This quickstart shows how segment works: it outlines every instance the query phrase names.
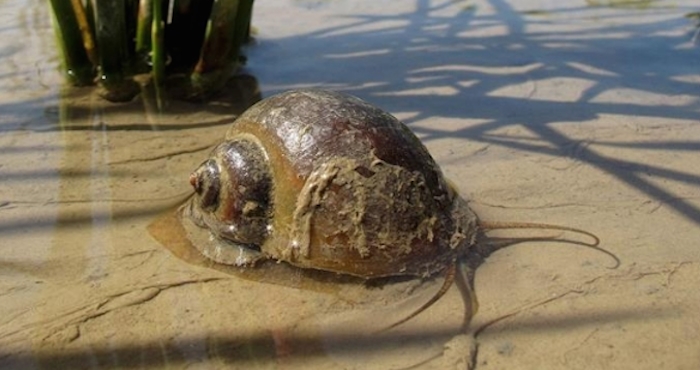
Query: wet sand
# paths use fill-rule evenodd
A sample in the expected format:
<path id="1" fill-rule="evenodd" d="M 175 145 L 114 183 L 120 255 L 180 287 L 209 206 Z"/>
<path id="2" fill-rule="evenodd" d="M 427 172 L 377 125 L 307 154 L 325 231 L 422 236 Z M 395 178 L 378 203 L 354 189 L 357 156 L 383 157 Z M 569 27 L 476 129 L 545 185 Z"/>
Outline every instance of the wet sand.
<path id="1" fill-rule="evenodd" d="M 700 46 L 692 42 L 696 27 L 685 15 L 700 10 L 692 1 L 625 2 L 543 1 L 262 1 L 255 4 L 256 43 L 247 49 L 249 76 L 233 81 L 229 94 L 210 104 L 170 103 L 161 114 L 140 100 L 123 105 L 102 102 L 87 89 L 63 89 L 45 3 L 3 1 L 0 77 L 0 251 L 0 368 L 229 368 L 428 369 L 580 369 L 700 368 L 700 232 L 700 125 Z M 291 286 L 259 282 L 183 261 L 149 235 L 147 227 L 188 196 L 187 178 L 259 88 L 263 96 L 298 87 L 328 88 L 354 94 L 399 117 L 418 134 L 452 182 L 483 220 L 555 223 L 581 228 L 600 236 L 601 246 L 620 257 L 618 269 L 606 254 L 564 243 L 528 242 L 495 252 L 477 271 L 475 284 L 480 307 L 467 333 L 458 332 L 463 306 L 457 289 L 414 320 L 388 333 L 372 333 L 419 305 L 439 287 L 440 280 L 403 282 L 379 288 L 345 285 Z"/>

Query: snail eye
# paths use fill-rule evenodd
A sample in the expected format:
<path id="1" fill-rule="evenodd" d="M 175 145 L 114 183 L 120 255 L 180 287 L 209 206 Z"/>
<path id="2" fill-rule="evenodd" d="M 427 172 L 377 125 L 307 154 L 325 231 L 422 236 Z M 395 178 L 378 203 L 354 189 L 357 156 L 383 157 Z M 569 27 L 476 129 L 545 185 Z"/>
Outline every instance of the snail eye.
<path id="1" fill-rule="evenodd" d="M 215 160 L 209 159 L 200 165 L 190 176 L 189 181 L 198 197 L 200 207 L 204 210 L 212 211 L 216 209 L 219 202 L 220 184 L 219 167 Z"/>

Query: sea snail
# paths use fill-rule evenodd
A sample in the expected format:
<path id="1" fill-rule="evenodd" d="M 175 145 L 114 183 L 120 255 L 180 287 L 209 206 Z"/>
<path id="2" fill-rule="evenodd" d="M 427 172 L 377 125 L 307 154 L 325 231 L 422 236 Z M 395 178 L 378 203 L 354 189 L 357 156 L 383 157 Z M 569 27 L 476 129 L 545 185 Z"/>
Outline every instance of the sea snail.
<path id="1" fill-rule="evenodd" d="M 440 292 L 412 316 L 439 298 L 454 280 L 458 260 L 466 255 L 484 229 L 508 227 L 542 227 L 535 224 L 484 224 L 449 184 L 425 147 L 407 127 L 393 116 L 355 97 L 335 92 L 316 90 L 295 90 L 272 96 L 257 103 L 237 118 L 225 135 L 225 140 L 213 149 L 210 156 L 189 177 L 195 194 L 181 209 L 181 219 L 189 236 L 205 233 L 207 238 L 199 237 L 193 244 L 203 255 L 217 263 L 241 266 L 254 266 L 257 261 L 273 259 L 298 267 L 322 270 L 369 279 L 381 277 L 406 275 L 424 277 L 446 271 L 447 278 Z M 476 302 L 469 288 L 466 302 Z M 556 229 L 581 231 L 565 227 L 550 226 Z M 476 308 L 472 305 L 466 314 L 470 316 Z"/>

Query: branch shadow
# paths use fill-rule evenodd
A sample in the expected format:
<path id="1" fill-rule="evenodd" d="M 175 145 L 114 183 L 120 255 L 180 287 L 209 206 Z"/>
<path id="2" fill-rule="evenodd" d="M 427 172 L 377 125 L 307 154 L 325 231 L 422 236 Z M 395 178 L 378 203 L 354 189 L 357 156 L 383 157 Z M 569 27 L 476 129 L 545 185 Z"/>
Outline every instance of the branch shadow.
<path id="1" fill-rule="evenodd" d="M 695 224 L 700 224 L 700 207 L 676 196 L 647 178 L 650 173 L 657 179 L 674 181 L 700 188 L 700 172 L 667 169 L 661 166 L 603 155 L 583 145 L 573 153 L 570 146 L 577 143 L 553 125 L 574 125 L 612 115 L 695 123 L 700 111 L 698 61 L 700 49 L 691 45 L 692 29 L 683 14 L 696 10 L 691 8 L 614 9 L 603 7 L 566 7 L 543 11 L 533 10 L 519 11 L 506 0 L 489 0 L 480 5 L 493 10 L 481 12 L 473 7 L 464 8 L 449 1 L 416 0 L 413 11 L 386 15 L 367 14 L 340 16 L 345 24 L 297 35 L 262 41 L 251 53 L 252 66 L 264 89 L 270 93 L 303 86 L 322 87 L 349 92 L 392 112 L 403 112 L 411 115 L 405 121 L 425 142 L 449 137 L 547 155 L 572 158 L 606 173 L 632 188 L 664 204 Z M 700 148 L 700 140 L 652 141 L 617 143 L 602 139 L 601 144 L 647 150 L 692 152 Z M 538 138 L 537 144 L 495 135 L 490 132 L 509 126 L 524 126 Z M 468 118 L 477 122 L 457 130 L 414 124 L 436 118 Z M 563 87 L 575 80 L 585 86 L 572 97 L 559 97 Z M 548 91 L 538 91 L 537 82 L 547 82 Z M 278 60 L 289 60 L 281 66 Z M 292 51 L 299 59 L 290 58 Z"/>
<path id="2" fill-rule="evenodd" d="M 62 368 L 81 369 L 88 368 L 111 369 L 149 368 L 163 365 L 180 367 L 187 364 L 202 363 L 218 360 L 222 364 L 230 366 L 246 366 L 267 364 L 276 359 L 279 363 L 325 356 L 329 350 L 336 356 L 350 356 L 358 358 L 382 353 L 400 346 L 421 346 L 431 342 L 444 342 L 461 333 L 457 330 L 436 327 L 426 329 L 387 333 L 379 335 L 348 328 L 320 335 L 292 332 L 284 334 L 286 350 L 280 351 L 280 333 L 272 331 L 263 331 L 247 336 L 233 332 L 227 335 L 187 335 L 175 340 L 171 338 L 113 345 L 94 343 L 88 347 L 53 349 L 49 347 L 36 347 L 29 352 L 21 353 L 0 351 L 0 365 L 9 368 Z M 675 315 L 670 309 L 656 307 L 631 310 L 621 309 L 586 315 L 575 315 L 552 318 L 521 318 L 517 326 L 499 325 L 497 331 L 501 333 L 510 331 L 553 332 L 591 325 L 638 321 Z"/>
<path id="3" fill-rule="evenodd" d="M 251 70 L 268 94 L 300 86 L 316 86 L 351 92 L 391 112 L 411 112 L 406 122 L 425 142 L 448 137 L 510 148 L 518 151 L 572 158 L 602 171 L 642 193 L 665 204 L 694 223 L 700 225 L 700 208 L 648 180 L 648 174 L 700 188 L 699 172 L 681 171 L 603 155 L 582 145 L 572 154 L 572 140 L 552 124 L 576 125 L 609 114 L 696 122 L 700 108 L 697 97 L 699 84 L 678 77 L 696 75 L 700 49 L 682 47 L 691 36 L 666 33 L 670 29 L 679 29 L 686 20 L 669 14 L 681 14 L 685 9 L 653 9 L 661 16 L 636 19 L 636 9 L 625 15 L 616 10 L 568 7 L 537 15 L 516 10 L 504 0 L 487 0 L 494 11 L 483 15 L 471 8 L 461 8 L 452 1 L 417 0 L 414 11 L 383 16 L 370 14 L 349 16 L 350 23 L 303 34 L 262 41 L 249 51 Z M 270 332 L 261 332 L 251 337 L 234 334 L 222 336 L 189 336 L 177 342 L 167 339 L 102 347 L 53 350 L 50 346 L 37 346 L 30 352 L 19 353 L 0 349 L 0 363 L 12 368 L 135 368 L 205 362 L 216 357 L 226 364 L 248 365 L 278 357 L 275 340 Z M 333 341 L 335 351 L 358 356 L 384 352 L 392 343 L 417 344 L 432 340 L 445 341 L 456 334 L 454 330 L 431 328 L 388 338 L 368 336 L 358 332 L 336 332 L 323 340 Z M 633 309 L 594 313 L 588 316 L 540 318 L 515 327 L 499 326 L 499 330 L 564 330 L 584 325 L 657 318 L 675 313 L 650 306 Z M 80 227 L 98 220 L 119 220 L 161 214 L 172 205 L 157 205 L 137 210 L 73 216 L 17 219 L 0 224 L 2 235 L 30 232 L 53 227 Z M 119 127 L 50 125 L 37 128 L 32 122 L 27 128 L 36 131 L 129 131 L 182 130 L 229 124 L 229 119 L 196 125 L 138 123 Z M 589 85 L 572 101 L 547 97 L 533 97 L 527 86 L 542 79 L 564 84 L 572 80 L 585 80 Z M 654 140 L 642 142 L 594 141 L 597 145 L 659 151 L 694 152 L 700 149 L 700 140 L 688 139 L 681 141 Z M 289 359 L 324 355 L 325 344 L 317 337 L 297 335 L 287 339 L 295 345 Z M 696 97 L 681 99 L 681 103 L 667 102 L 642 104 L 624 99 L 626 90 L 657 96 Z M 434 118 L 470 118 L 478 122 L 457 130 L 416 124 Z M 601 22 L 597 28 L 553 33 L 545 28 L 559 28 L 562 16 L 572 23 L 587 23 L 593 15 Z M 491 133 L 495 130 L 511 126 L 525 126 L 538 137 L 534 142 Z M 28 178 L 52 176 L 49 172 L 19 172 L 10 174 L 9 180 L 23 181 Z M 45 147 L 27 148 L 0 148 L 0 154 L 50 150 Z M 39 98 L 20 107 L 28 111 L 44 107 L 51 102 Z M 522 97 L 503 94 L 503 89 L 523 85 Z M 76 107 L 74 114 L 89 115 L 89 107 Z M 2 110 L 14 110 L 17 106 L 0 104 Z"/>

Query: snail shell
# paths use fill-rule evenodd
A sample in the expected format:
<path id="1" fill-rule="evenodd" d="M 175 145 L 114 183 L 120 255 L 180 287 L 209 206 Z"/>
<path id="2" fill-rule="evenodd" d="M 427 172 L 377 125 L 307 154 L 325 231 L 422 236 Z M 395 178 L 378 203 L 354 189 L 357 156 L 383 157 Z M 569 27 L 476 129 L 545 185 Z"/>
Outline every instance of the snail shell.
<path id="1" fill-rule="evenodd" d="M 427 276 L 443 270 L 475 243 L 477 231 L 477 217 L 446 181 L 433 159 L 419 140 L 405 125 L 389 114 L 357 98 L 336 92 L 313 90 L 296 90 L 272 96 L 251 107 L 232 124 L 223 141 L 189 178 L 196 194 L 181 208 L 181 219 L 190 239 L 200 252 L 217 263 L 243 266 L 270 259 L 286 262 L 294 266 L 328 271 L 368 278 L 402 275 Z"/>

